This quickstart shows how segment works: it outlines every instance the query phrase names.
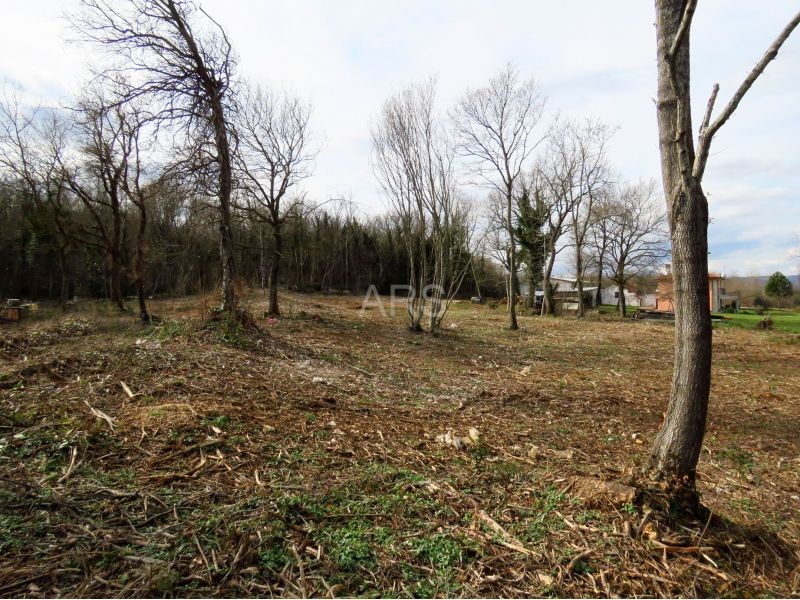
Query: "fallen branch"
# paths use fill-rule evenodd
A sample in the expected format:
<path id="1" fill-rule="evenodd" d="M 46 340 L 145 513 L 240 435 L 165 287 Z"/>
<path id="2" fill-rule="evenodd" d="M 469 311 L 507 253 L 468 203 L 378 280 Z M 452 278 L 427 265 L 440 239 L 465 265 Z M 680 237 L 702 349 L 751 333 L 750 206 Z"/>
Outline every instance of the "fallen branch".
<path id="1" fill-rule="evenodd" d="M 579 562 L 593 553 L 593 549 L 586 549 L 578 554 L 570 560 L 566 568 L 567 573 L 571 574 L 574 569 Z"/>
<path id="2" fill-rule="evenodd" d="M 100 419 L 105 420 L 112 432 L 114 432 L 114 426 L 113 419 L 102 410 L 92 407 L 85 399 L 84 402 L 89 408 L 93 415 Z"/>
<path id="3" fill-rule="evenodd" d="M 499 544 L 516 551 L 531 556 L 535 554 L 533 551 L 527 548 L 517 539 L 510 534 L 482 509 L 478 509 L 475 514 L 479 520 L 485 524 L 493 531 L 498 534 L 501 538 L 500 540 L 494 540 Z"/>
<path id="4" fill-rule="evenodd" d="M 665 544 L 657 540 L 651 540 L 651 542 L 659 548 L 667 552 L 682 554 L 689 554 L 696 553 L 711 552 L 715 550 L 715 548 L 708 546 L 677 546 Z"/>

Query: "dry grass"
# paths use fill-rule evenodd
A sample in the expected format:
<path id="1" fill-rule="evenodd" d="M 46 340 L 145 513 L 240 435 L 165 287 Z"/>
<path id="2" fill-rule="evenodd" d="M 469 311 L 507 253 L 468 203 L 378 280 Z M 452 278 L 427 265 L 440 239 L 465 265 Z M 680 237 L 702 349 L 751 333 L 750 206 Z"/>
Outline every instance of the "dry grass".
<path id="1" fill-rule="evenodd" d="M 715 331 L 715 371 L 710 420 L 698 482 L 712 518 L 696 523 L 652 508 L 647 492 L 626 503 L 581 501 L 574 483 L 581 476 L 635 483 L 661 418 L 670 380 L 672 329 L 669 325 L 618 321 L 521 318 L 522 331 L 506 332 L 503 310 L 455 304 L 439 337 L 407 333 L 401 319 L 383 319 L 376 309 L 360 314 L 358 298 L 286 295 L 283 316 L 272 323 L 261 317 L 263 301 L 250 300 L 261 332 L 200 320 L 205 303 L 194 299 L 153 303 L 165 322 L 148 328 L 95 304 L 66 317 L 50 316 L 3 328 L 0 349 L 0 596 L 268 596 L 704 596 L 797 595 L 800 591 L 800 348 L 798 335 L 732 330 Z M 481 432 L 480 443 L 461 451 L 436 440 L 445 431 L 464 436 L 472 426 Z"/>

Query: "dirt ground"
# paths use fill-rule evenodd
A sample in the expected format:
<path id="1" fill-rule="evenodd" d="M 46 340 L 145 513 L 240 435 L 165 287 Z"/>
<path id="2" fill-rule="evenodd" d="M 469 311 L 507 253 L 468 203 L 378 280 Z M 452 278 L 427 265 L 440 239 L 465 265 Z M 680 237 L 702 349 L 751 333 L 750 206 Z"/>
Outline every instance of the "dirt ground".
<path id="1" fill-rule="evenodd" d="M 267 320 L 263 295 L 248 300 L 260 332 L 205 319 L 210 300 L 194 298 L 152 302 L 163 323 L 148 327 L 99 303 L 84 303 L 65 316 L 45 310 L 23 323 L 0 325 L 0 595 L 5 596 L 670 596 L 799 596 L 800 583 L 800 334 L 726 329 L 714 331 L 714 379 L 708 429 L 698 477 L 709 518 L 694 522 L 667 510 L 638 482 L 669 394 L 673 329 L 670 325 L 593 317 L 583 320 L 522 316 L 520 332 L 506 331 L 503 309 L 455 303 L 438 337 L 405 331 L 402 312 L 385 318 L 376 307 L 363 313 L 357 297 L 283 294 L 283 317 Z"/>

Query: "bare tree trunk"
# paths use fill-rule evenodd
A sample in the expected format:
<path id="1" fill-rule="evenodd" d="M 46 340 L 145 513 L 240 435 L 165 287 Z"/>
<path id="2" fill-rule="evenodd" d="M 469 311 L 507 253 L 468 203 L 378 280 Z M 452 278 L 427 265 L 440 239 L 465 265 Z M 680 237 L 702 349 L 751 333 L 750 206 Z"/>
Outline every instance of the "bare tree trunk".
<path id="1" fill-rule="evenodd" d="M 518 325 L 516 312 L 517 284 L 516 270 L 517 266 L 516 255 L 516 246 L 514 236 L 514 230 L 512 216 L 512 204 L 513 200 L 512 191 L 509 185 L 506 192 L 506 224 L 508 232 L 510 248 L 509 253 L 509 284 L 508 288 L 509 314 L 510 318 L 509 325 L 509 330 L 518 330 Z"/>
<path id="2" fill-rule="evenodd" d="M 626 307 L 625 288 L 623 283 L 618 283 L 618 307 L 621 317 L 626 318 Z"/>
<path id="3" fill-rule="evenodd" d="M 122 272 L 121 233 L 121 216 L 118 199 L 112 197 L 112 219 L 113 217 L 112 229 L 111 246 L 109 250 L 110 268 L 110 296 L 111 300 L 121 311 L 125 311 L 121 288 Z"/>
<path id="4" fill-rule="evenodd" d="M 118 251 L 112 251 L 110 258 L 110 299 L 112 303 L 116 305 L 119 310 L 124 310 L 124 304 L 121 287 L 122 270 L 120 257 Z"/>
<path id="5" fill-rule="evenodd" d="M 675 321 L 675 348 L 672 387 L 665 420 L 656 438 L 651 459 L 651 466 L 656 476 L 671 485 L 677 498 L 684 500 L 689 508 L 696 508 L 697 498 L 694 489 L 696 470 L 704 436 L 711 380 L 712 336 L 709 305 L 707 255 L 708 205 L 699 181 L 686 172 L 686 165 L 694 161 L 689 91 L 690 73 L 689 35 L 685 35 L 671 58 L 670 52 L 682 21 L 685 3 L 680 0 L 657 0 L 658 86 L 658 102 L 657 106 L 663 185 L 667 198 L 672 244 Z M 670 60 L 674 61 L 674 80 L 670 70 Z"/>
<path id="6" fill-rule="evenodd" d="M 283 255 L 282 224 L 273 225 L 273 232 L 274 248 L 271 261 L 269 275 L 269 299 L 268 314 L 273 315 L 280 315 L 278 300 L 278 285 L 281 262 Z"/>
<path id="7" fill-rule="evenodd" d="M 577 279 L 576 283 L 578 291 L 578 299 L 577 318 L 583 318 L 585 314 L 584 306 L 583 287 L 582 274 L 583 276 L 583 261 L 580 248 L 577 249 L 576 268 L 576 275 Z"/>
<path id="8" fill-rule="evenodd" d="M 137 233 L 136 246 L 135 274 L 136 276 L 136 289 L 139 308 L 140 319 L 144 322 L 150 322 L 150 316 L 146 305 L 145 282 L 146 257 L 145 238 L 147 223 L 147 212 L 144 204 L 138 205 L 139 215 L 139 225 Z"/>
<path id="9" fill-rule="evenodd" d="M 259 229 L 259 263 L 260 285 L 262 290 L 267 288 L 268 274 L 265 248 L 263 238 L 264 233 L 263 230 L 263 225 Z"/>
<path id="10" fill-rule="evenodd" d="M 603 243 L 599 249 L 598 260 L 597 283 L 597 288 L 595 298 L 595 303 L 598 308 L 602 303 L 602 285 L 604 265 L 604 261 L 606 250 L 606 241 L 604 236 Z"/>
<path id="11" fill-rule="evenodd" d="M 741 84 L 729 102 L 715 119 L 711 119 L 719 86 L 714 85 L 699 132 L 696 156 L 692 135 L 690 91 L 690 60 L 689 33 L 697 0 L 656 0 L 657 57 L 658 61 L 658 99 L 657 108 L 663 184 L 667 202 L 672 244 L 676 343 L 672 389 L 665 420 L 656 438 L 650 463 L 654 475 L 671 486 L 674 499 L 688 508 L 697 509 L 698 500 L 695 488 L 696 470 L 704 436 L 711 380 L 712 334 L 710 315 L 707 255 L 708 204 L 701 185 L 711 143 L 715 134 L 731 116 L 744 96 L 800 22 L 800 12 L 796 13 Z"/>
<path id="12" fill-rule="evenodd" d="M 62 312 L 67 311 L 68 295 L 68 256 L 66 248 L 59 246 L 58 257 L 59 255 L 60 279 L 59 305 Z"/>
<path id="13" fill-rule="evenodd" d="M 236 270 L 233 235 L 231 224 L 231 204 L 232 182 L 231 160 L 225 123 L 221 103 L 218 107 L 219 116 L 214 119 L 218 157 L 220 167 L 219 178 L 220 224 L 220 253 L 222 265 L 222 311 L 230 313 L 235 311 L 237 301 L 234 288 L 236 275 Z"/>
<path id="14" fill-rule="evenodd" d="M 555 255 L 554 248 L 551 247 L 548 251 L 548 255 L 543 282 L 543 296 L 542 315 L 550 315 L 554 314 L 554 310 L 551 286 L 550 280 L 551 282 L 552 271 L 554 267 Z"/>
<path id="15" fill-rule="evenodd" d="M 652 466 L 658 475 L 680 486 L 694 487 L 695 472 L 703 441 L 711 382 L 712 336 L 709 301 L 707 257 L 707 234 L 708 212 L 706 199 L 698 184 L 679 200 L 685 205 L 672 210 L 675 217 L 672 230 L 673 282 L 675 297 L 675 353 L 671 395 L 665 420 L 655 442 L 652 457 Z"/>

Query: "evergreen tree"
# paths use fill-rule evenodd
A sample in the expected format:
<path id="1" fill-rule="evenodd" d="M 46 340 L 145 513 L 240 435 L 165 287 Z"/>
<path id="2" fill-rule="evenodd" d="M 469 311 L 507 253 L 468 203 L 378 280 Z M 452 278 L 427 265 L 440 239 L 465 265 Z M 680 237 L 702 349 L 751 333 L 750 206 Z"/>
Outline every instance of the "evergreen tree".
<path id="1" fill-rule="evenodd" d="M 780 307 L 782 304 L 782 299 L 791 296 L 793 289 L 791 282 L 785 275 L 780 272 L 776 272 L 769 278 L 765 288 L 765 293 L 771 297 L 777 297 L 779 305 Z"/>
<path id="2" fill-rule="evenodd" d="M 546 207 L 537 192 L 532 200 L 530 190 L 526 185 L 516 199 L 516 225 L 514 229 L 514 236 L 520 248 L 520 261 L 526 266 L 524 275 L 529 287 L 529 301 L 533 302 L 536 287 L 541 284 L 543 277 L 545 246 L 545 236 L 543 230 L 547 217 Z"/>

